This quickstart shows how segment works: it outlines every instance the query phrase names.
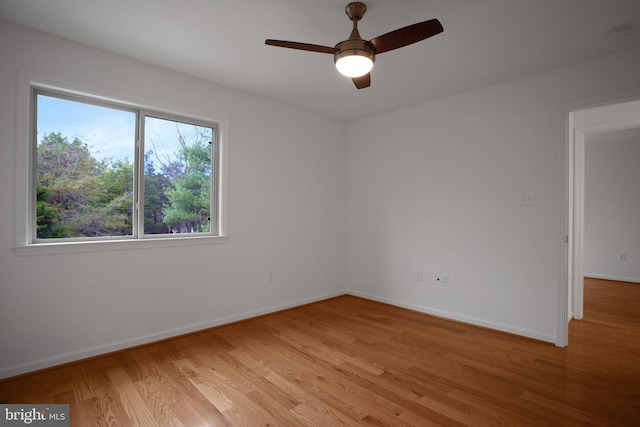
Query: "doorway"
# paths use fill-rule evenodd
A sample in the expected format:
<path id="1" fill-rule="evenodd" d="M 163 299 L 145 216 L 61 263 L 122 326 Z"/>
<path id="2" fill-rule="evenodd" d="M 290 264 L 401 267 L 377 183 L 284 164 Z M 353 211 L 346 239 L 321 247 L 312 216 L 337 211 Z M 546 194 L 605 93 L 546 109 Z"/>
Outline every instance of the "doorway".
<path id="1" fill-rule="evenodd" d="M 585 205 L 585 143 L 588 137 L 599 134 L 640 127 L 640 100 L 634 100 L 574 110 L 569 112 L 568 143 L 567 152 L 568 192 L 567 203 L 568 229 L 567 274 L 566 287 L 561 286 L 558 310 L 558 319 L 566 319 L 567 323 L 572 319 L 582 320 L 584 313 L 584 229 Z M 562 347 L 568 345 L 568 327 L 560 321 L 555 344 Z"/>

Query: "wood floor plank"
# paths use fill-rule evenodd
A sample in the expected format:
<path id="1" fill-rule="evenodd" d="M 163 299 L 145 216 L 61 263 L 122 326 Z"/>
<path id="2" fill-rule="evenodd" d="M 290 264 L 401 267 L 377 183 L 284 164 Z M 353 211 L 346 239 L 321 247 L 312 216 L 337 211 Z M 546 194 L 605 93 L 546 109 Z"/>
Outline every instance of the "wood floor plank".
<path id="1" fill-rule="evenodd" d="M 165 426 L 169 425 L 165 417 L 164 411 L 157 411 L 153 414 L 151 405 L 139 394 L 123 366 L 107 370 L 107 376 L 117 391 L 119 400 L 122 404 L 127 414 L 133 425 L 151 425 L 155 422 L 158 426 Z"/>
<path id="2" fill-rule="evenodd" d="M 640 425 L 640 284 L 586 279 L 584 320 L 570 322 L 570 346 L 566 348 L 477 327 L 347 295 L 137 348 L 0 382 L 0 400 L 16 403 L 70 403 L 72 426 L 336 426 L 473 426 L 478 425 L 565 426 L 598 425 L 623 426 Z"/>

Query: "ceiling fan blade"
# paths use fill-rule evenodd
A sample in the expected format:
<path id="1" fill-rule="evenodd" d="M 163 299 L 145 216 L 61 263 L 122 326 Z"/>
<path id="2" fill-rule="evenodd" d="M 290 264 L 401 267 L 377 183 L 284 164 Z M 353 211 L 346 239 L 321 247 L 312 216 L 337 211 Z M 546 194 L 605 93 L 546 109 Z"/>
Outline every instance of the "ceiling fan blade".
<path id="1" fill-rule="evenodd" d="M 369 87 L 371 83 L 371 78 L 370 73 L 368 73 L 362 76 L 352 78 L 352 80 L 357 88 L 357 89 L 361 89 Z"/>
<path id="2" fill-rule="evenodd" d="M 370 40 L 374 47 L 377 54 L 389 51 L 415 43 L 440 33 L 443 31 L 442 24 L 436 19 L 432 19 L 395 30 Z"/>
<path id="3" fill-rule="evenodd" d="M 335 48 L 331 47 L 312 44 L 286 41 L 267 39 L 265 42 L 266 45 L 270 45 L 275 46 L 295 49 L 316 52 L 332 54 L 336 53 L 335 52 Z"/>

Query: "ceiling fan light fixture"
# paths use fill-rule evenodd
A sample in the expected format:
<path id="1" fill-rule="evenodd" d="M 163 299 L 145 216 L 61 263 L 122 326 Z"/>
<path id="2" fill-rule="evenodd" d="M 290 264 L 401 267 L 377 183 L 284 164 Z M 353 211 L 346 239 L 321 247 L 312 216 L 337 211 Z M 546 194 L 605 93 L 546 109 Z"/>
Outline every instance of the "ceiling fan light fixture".
<path id="1" fill-rule="evenodd" d="M 336 45 L 336 52 L 334 55 L 334 59 L 336 67 L 341 74 L 351 78 L 363 76 L 370 72 L 373 66 L 375 59 L 375 54 L 373 48 L 367 45 L 366 41 L 359 39 L 349 39 Z"/>
<path id="2" fill-rule="evenodd" d="M 336 69 L 342 74 L 348 77 L 359 77 L 369 73 L 373 66 L 373 62 L 371 58 L 357 54 L 343 56 L 336 61 Z"/>

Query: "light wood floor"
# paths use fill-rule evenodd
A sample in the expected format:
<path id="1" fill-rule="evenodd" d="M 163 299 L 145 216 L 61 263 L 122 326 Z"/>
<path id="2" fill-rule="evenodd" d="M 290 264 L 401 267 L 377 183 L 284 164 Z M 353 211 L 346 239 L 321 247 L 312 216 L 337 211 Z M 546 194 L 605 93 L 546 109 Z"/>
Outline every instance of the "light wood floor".
<path id="1" fill-rule="evenodd" d="M 640 426 L 640 284 L 587 280 L 585 287 L 585 320 L 570 322 L 570 347 L 562 349 L 549 344 L 461 324 L 350 296 L 346 296 L 75 364 L 0 382 L 0 399 L 15 403 L 70 403 L 72 426 L 332 426 L 527 425 L 538 426 L 609 425 Z"/>

